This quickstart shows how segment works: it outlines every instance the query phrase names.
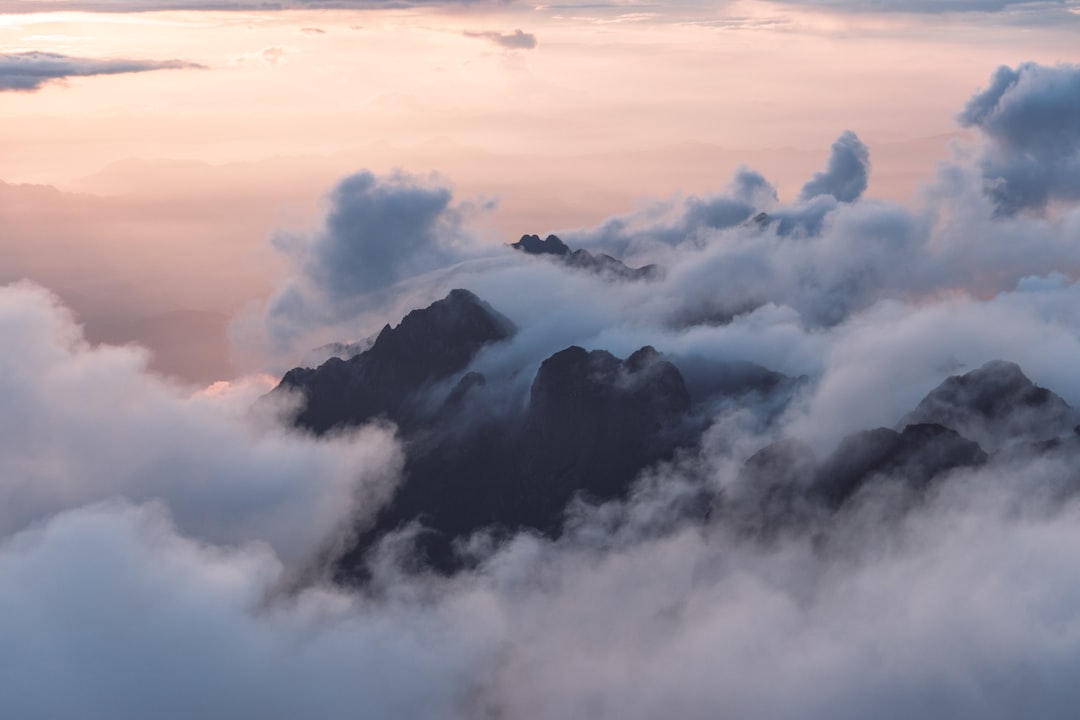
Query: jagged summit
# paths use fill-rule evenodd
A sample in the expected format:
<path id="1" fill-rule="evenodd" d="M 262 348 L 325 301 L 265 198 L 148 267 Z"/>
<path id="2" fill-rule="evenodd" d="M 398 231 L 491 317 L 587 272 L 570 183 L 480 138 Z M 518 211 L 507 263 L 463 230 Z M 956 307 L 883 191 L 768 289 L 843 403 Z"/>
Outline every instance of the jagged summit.
<path id="1" fill-rule="evenodd" d="M 297 424 L 320 433 L 337 426 L 356 424 L 384 415 L 400 424 L 408 425 L 417 420 L 409 413 L 408 400 L 418 389 L 463 370 L 483 346 L 512 337 L 515 331 L 511 322 L 467 290 L 456 289 L 426 308 L 409 312 L 396 327 L 385 325 L 370 348 L 347 360 L 331 358 L 317 368 L 295 368 L 286 374 L 278 387 L 297 389 L 303 394 L 303 405 L 296 419 Z"/>
<path id="2" fill-rule="evenodd" d="M 512 249 L 523 251 L 528 254 L 549 254 L 561 256 L 569 254 L 570 250 L 561 239 L 553 234 L 548 235 L 547 239 L 541 240 L 539 236 L 534 234 L 530 235 L 527 234 L 522 236 L 518 242 L 511 244 Z"/>
<path id="3" fill-rule="evenodd" d="M 593 254 L 583 249 L 571 250 L 560 238 L 552 234 L 542 241 L 536 234 L 522 236 L 520 240 L 510 245 L 513 249 L 532 255 L 551 255 L 557 257 L 567 266 L 588 271 L 607 280 L 650 280 L 659 277 L 661 273 L 660 267 L 652 264 L 636 268 L 631 268 L 621 261 L 609 255 L 602 253 Z"/>

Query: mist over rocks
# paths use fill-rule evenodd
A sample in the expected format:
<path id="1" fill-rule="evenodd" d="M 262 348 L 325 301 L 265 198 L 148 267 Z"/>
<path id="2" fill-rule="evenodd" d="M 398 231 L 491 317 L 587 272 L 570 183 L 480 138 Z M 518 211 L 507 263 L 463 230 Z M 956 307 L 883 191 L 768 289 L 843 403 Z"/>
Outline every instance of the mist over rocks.
<path id="1" fill-rule="evenodd" d="M 924 488 L 937 477 L 956 468 L 979 466 L 986 461 L 987 455 L 976 442 L 965 438 L 950 428 L 937 424 L 918 423 L 906 425 L 901 432 L 885 428 L 864 431 L 845 438 L 833 453 L 821 463 L 810 486 L 811 495 L 819 496 L 826 505 L 835 509 L 852 499 L 865 485 L 876 477 L 902 478 L 908 489 L 917 490 Z"/>
<path id="2" fill-rule="evenodd" d="M 996 450 L 1012 442 L 1038 442 L 1066 436 L 1080 423 L 1080 412 L 1070 407 L 1060 396 L 1031 382 L 1016 363 L 1002 361 L 992 361 L 964 375 L 950 377 L 922 400 L 916 408 L 901 421 L 901 425 L 933 422 L 948 426 L 973 439 L 989 450 Z"/>
<path id="3" fill-rule="evenodd" d="M 647 469 L 674 458 L 676 452 L 701 453 L 714 419 L 730 412 L 756 413 L 758 433 L 777 426 L 790 402 L 807 383 L 747 362 L 724 362 L 691 356 L 669 360 L 647 345 L 622 360 L 607 351 L 570 346 L 541 361 L 524 404 L 490 404 L 502 381 L 468 368 L 482 348 L 514 340 L 508 321 L 470 292 L 456 289 L 430 307 L 409 313 L 397 328 L 386 327 L 370 349 L 348 361 L 335 358 L 316 369 L 295 369 L 286 374 L 279 388 L 301 389 L 304 400 L 295 421 L 320 434 L 380 416 L 396 421 L 407 442 L 405 481 L 371 527 L 363 529 L 337 562 L 337 577 L 346 582 L 367 577 L 369 554 L 388 538 L 408 530 L 415 563 L 451 573 L 469 566 L 463 550 L 472 536 L 483 531 L 510 538 L 527 529 L 557 539 L 573 502 L 625 501 Z M 949 377 L 906 414 L 896 430 L 883 427 L 850 433 L 820 462 L 809 448 L 790 438 L 759 449 L 743 465 L 736 490 L 709 490 L 704 477 L 697 480 L 704 495 L 715 493 L 713 520 L 766 533 L 802 526 L 808 518 L 835 512 L 889 482 L 914 498 L 953 471 L 982 467 L 1008 441 L 1033 444 L 1069 436 L 1078 416 L 1058 395 L 1034 385 L 1013 362 L 993 361 L 965 375 Z"/>
<path id="4" fill-rule="evenodd" d="M 557 537 L 572 499 L 598 503 L 626 497 L 643 470 L 697 444 L 718 402 L 738 403 L 750 395 L 755 403 L 773 402 L 779 408 L 794 390 L 785 376 L 750 363 L 686 362 L 694 370 L 696 397 L 692 397 L 678 367 L 650 346 L 639 348 L 623 360 L 606 351 L 571 346 L 542 360 L 531 384 L 527 404 L 490 406 L 492 382 L 468 363 L 486 345 L 512 340 L 508 322 L 469 291 L 456 290 L 427 308 L 410 312 L 395 329 L 387 326 L 371 348 L 348 360 L 333 358 L 317 368 L 289 370 L 275 392 L 300 391 L 302 400 L 294 422 L 319 434 L 382 417 L 394 421 L 407 442 L 405 481 L 373 527 L 364 530 L 339 563 L 339 578 L 363 577 L 367 553 L 382 539 L 413 524 L 419 531 L 414 541 L 423 562 L 445 572 L 461 568 L 460 546 L 473 534 L 489 528 L 514 534 L 526 529 Z M 463 372 L 455 383 L 434 385 Z"/>
<path id="5" fill-rule="evenodd" d="M 758 537 L 774 537 L 777 533 L 803 531 L 812 520 L 819 521 L 871 494 L 891 490 L 901 501 L 892 512 L 907 512 L 911 503 L 955 471 L 972 470 L 987 465 L 1008 468 L 1019 460 L 1043 457 L 1052 463 L 1067 457 L 1076 460 L 1078 449 L 1076 421 L 1080 414 L 1055 393 L 1032 383 L 1015 363 L 996 360 L 968 373 L 948 377 L 899 422 L 899 430 L 882 427 L 860 431 L 844 437 L 833 451 L 820 461 L 812 449 L 793 437 L 771 443 L 750 456 L 739 471 L 739 483 L 728 498 L 721 494 L 714 503 L 714 517 Z M 1080 491 L 1080 476 L 1069 472 L 1040 491 L 1071 483 L 1070 493 Z"/>

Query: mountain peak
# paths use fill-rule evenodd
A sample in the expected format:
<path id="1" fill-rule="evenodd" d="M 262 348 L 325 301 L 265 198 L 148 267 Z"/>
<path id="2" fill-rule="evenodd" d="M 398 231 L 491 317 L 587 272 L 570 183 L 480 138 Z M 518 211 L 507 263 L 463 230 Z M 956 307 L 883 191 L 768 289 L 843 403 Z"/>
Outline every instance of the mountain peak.
<path id="1" fill-rule="evenodd" d="M 412 421 L 408 408 L 408 398 L 420 388 L 461 371 L 485 345 L 512 337 L 515 331 L 513 324 L 468 290 L 456 289 L 424 309 L 410 311 L 396 327 L 384 326 L 371 347 L 348 360 L 332 358 L 315 369 L 297 368 L 286 374 L 279 386 L 299 389 L 304 396 L 304 405 L 297 417 L 297 423 L 317 432 L 324 432 L 335 426 L 361 423 L 383 414 L 396 422 L 408 424 Z"/>
<path id="2" fill-rule="evenodd" d="M 553 234 L 548 235 L 547 239 L 541 240 L 539 236 L 534 234 L 532 235 L 524 234 L 517 243 L 510 244 L 513 249 L 522 251 L 528 254 L 549 254 L 561 256 L 569 254 L 570 250 L 560 238 Z"/>
<path id="3" fill-rule="evenodd" d="M 968 373 L 949 377 L 933 390 L 901 421 L 901 426 L 916 423 L 937 423 L 953 429 L 988 449 L 997 449 L 1015 440 L 1039 441 L 1067 435 L 1080 419 L 1080 415 L 1058 395 L 1033 383 L 1016 363 L 995 359 Z"/>

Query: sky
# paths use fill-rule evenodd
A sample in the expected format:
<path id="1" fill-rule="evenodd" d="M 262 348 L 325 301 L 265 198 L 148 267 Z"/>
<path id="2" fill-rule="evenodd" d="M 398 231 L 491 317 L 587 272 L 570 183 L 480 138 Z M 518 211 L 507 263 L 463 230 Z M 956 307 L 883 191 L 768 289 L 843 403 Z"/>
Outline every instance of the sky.
<path id="1" fill-rule="evenodd" d="M 1017 362 L 1031 379 L 1080 407 L 1080 43 L 1080 3 L 994 0 L 586 3 L 195 0 L 0 0 L 0 549 L 0 704 L 22 718 L 318 717 L 545 718 L 1074 718 L 1080 650 L 1077 500 L 1066 492 L 1076 457 L 1018 455 L 953 475 L 919 511 L 883 523 L 882 497 L 850 511 L 822 536 L 750 544 L 721 527 L 671 524 L 668 511 L 685 487 L 738 492 L 740 463 L 771 440 L 793 436 L 824 458 L 850 432 L 895 424 L 945 377 L 999 359 Z M 523 533 L 487 550 L 478 567 L 452 579 L 409 574 L 409 563 L 388 552 L 363 595 L 325 582 L 324 562 L 352 528 L 372 519 L 400 482 L 407 445 L 383 422 L 316 439 L 287 427 L 288 404 L 263 398 L 282 373 L 334 341 L 361 342 L 455 287 L 468 288 L 512 320 L 519 333 L 474 361 L 506 402 L 522 402 L 540 361 L 572 343 L 624 357 L 646 343 L 672 355 L 755 362 L 807 382 L 805 392 L 768 428 L 754 405 L 717 415 L 693 453 L 646 473 L 632 496 L 604 508 L 577 507 L 568 535 L 556 541 Z M 655 283 L 611 283 L 504 248 L 523 234 L 555 232 L 572 246 L 664 268 Z"/>
<path id="2" fill-rule="evenodd" d="M 268 294 L 283 266 L 267 238 L 316 225 L 323 196 L 338 178 L 363 169 L 441 175 L 459 198 L 480 208 L 469 223 L 491 243 L 506 243 L 522 235 L 587 227 L 657 198 L 718 191 L 736 166 L 748 163 L 773 179 L 782 198 L 792 197 L 841 131 L 854 130 L 875 152 L 871 196 L 912 198 L 958 133 L 957 99 L 969 96 L 998 65 L 1077 60 L 1075 3 L 952 3 L 950 13 L 903 3 L 627 3 L 533 6 L 517 3 L 288 3 L 279 11 L 260 3 L 91 3 L 15 0 L 0 4 L 0 124 L 0 176 L 7 279 L 35 278 L 66 298 L 97 339 L 119 342 L 134 339 L 158 349 L 159 367 L 202 383 L 252 369 L 226 342 L 227 319 Z"/>

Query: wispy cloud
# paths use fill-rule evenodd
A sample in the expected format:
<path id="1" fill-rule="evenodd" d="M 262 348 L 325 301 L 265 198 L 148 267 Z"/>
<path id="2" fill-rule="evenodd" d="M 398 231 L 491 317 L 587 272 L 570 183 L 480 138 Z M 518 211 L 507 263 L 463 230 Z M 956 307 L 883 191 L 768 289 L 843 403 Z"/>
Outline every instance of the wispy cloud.
<path id="1" fill-rule="evenodd" d="M 37 91 L 49 82 L 74 77 L 142 72 L 164 69 L 200 68 L 203 66 L 179 60 L 155 61 L 123 59 L 94 59 L 80 58 L 54 53 L 32 51 L 12 54 L 0 54 L 0 91 Z"/>
<path id="2" fill-rule="evenodd" d="M 487 40 L 505 48 L 514 50 L 519 49 L 534 49 L 537 45 L 537 40 L 534 34 L 524 32 L 517 28 L 513 33 L 507 33 L 505 34 L 494 31 L 465 31 L 464 35 L 468 37 Z"/>

